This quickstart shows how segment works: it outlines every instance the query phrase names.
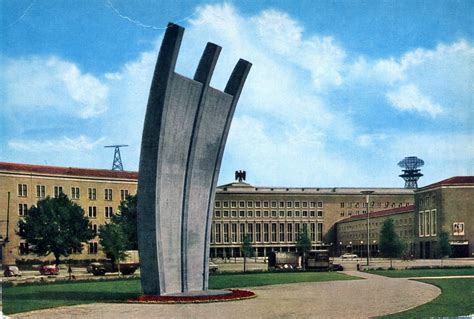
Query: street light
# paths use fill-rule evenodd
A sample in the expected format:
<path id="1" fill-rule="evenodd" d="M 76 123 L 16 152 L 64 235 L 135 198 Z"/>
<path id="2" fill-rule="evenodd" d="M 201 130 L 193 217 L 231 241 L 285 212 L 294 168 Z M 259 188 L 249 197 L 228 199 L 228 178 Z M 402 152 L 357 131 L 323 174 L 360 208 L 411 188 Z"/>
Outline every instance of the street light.
<path id="1" fill-rule="evenodd" d="M 374 193 L 374 191 L 369 190 L 365 190 L 360 192 L 362 193 L 360 194 L 366 195 L 366 199 L 367 215 L 367 266 L 369 266 L 370 250 L 370 209 L 369 211 L 370 194 Z"/>

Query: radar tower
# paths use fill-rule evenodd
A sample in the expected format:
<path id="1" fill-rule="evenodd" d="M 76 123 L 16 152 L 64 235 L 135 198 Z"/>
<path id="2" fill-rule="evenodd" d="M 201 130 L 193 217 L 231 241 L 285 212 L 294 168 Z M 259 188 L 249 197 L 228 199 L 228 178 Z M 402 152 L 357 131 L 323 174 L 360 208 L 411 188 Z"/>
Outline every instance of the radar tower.
<path id="1" fill-rule="evenodd" d="M 112 168 L 112 170 L 116 170 L 123 171 L 123 167 L 120 152 L 120 147 L 128 147 L 128 145 L 107 145 L 109 146 L 104 146 L 104 148 L 115 148 L 114 153 L 114 158 Z"/>
<path id="2" fill-rule="evenodd" d="M 405 180 L 405 188 L 414 189 L 418 188 L 417 182 L 420 177 L 424 175 L 420 173 L 419 167 L 424 166 L 424 160 L 420 159 L 415 156 L 409 156 L 411 157 L 406 157 L 398 163 L 398 167 L 399 166 L 403 168 L 403 174 L 399 175 L 401 177 Z"/>

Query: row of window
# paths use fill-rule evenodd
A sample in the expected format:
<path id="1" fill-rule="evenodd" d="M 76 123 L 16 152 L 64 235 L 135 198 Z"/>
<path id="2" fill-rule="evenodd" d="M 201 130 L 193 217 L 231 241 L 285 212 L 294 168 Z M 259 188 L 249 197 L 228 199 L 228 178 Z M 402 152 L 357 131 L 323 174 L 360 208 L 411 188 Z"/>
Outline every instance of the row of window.
<path id="1" fill-rule="evenodd" d="M 96 218 L 97 216 L 97 207 L 95 206 L 89 206 L 88 209 L 88 214 L 89 218 Z M 112 217 L 114 213 L 113 211 L 113 207 L 107 206 L 109 207 L 105 207 L 104 212 L 105 219 L 106 218 L 110 218 Z"/>
<path id="2" fill-rule="evenodd" d="M 418 227 L 419 225 L 419 237 L 423 237 L 436 236 L 437 232 L 437 213 L 436 208 L 432 210 L 420 211 L 419 214 Z"/>
<path id="3" fill-rule="evenodd" d="M 367 203 L 365 202 L 341 202 L 340 205 L 341 208 L 367 208 Z M 397 207 L 397 204 L 394 202 L 391 203 L 387 201 L 383 203 L 382 202 L 378 202 L 372 201 L 370 205 L 371 208 L 393 208 Z M 399 202 L 398 207 L 408 206 L 411 204 L 408 202 L 404 202 L 406 203 Z"/>
<path id="4" fill-rule="evenodd" d="M 349 223 L 341 225 L 340 228 L 343 231 L 355 230 L 360 229 L 366 229 L 367 225 L 366 221 L 360 223 L 354 224 Z M 408 218 L 396 219 L 395 218 L 394 223 L 396 226 L 407 225 L 405 226 L 412 225 L 413 221 L 413 218 L 409 217 Z M 370 223 L 370 228 L 372 228 L 380 226 L 383 224 L 383 221 L 373 221 L 371 222 Z"/>
<path id="5" fill-rule="evenodd" d="M 22 242 L 19 243 L 19 255 L 28 255 L 30 252 L 29 246 L 27 242 L 22 241 Z M 98 252 L 98 243 L 96 242 L 90 242 L 88 246 L 88 254 L 97 254 Z M 81 253 L 77 250 L 74 250 L 70 252 L 73 254 Z"/>
<path id="6" fill-rule="evenodd" d="M 215 210 L 214 213 L 215 218 L 230 218 L 228 217 L 235 218 L 239 217 L 243 218 L 247 217 L 248 218 L 254 217 L 258 218 L 262 217 L 282 217 L 280 218 L 287 217 L 314 217 L 323 218 L 323 211 L 309 211 L 305 210 L 301 211 L 298 210 L 294 211 L 278 211 L 278 212 L 274 210 L 270 211 L 265 210 L 263 211 L 258 210 L 254 211 L 250 210 L 248 211 L 242 210 L 238 211 L 234 210 L 228 211 L 230 210 Z"/>
<path id="7" fill-rule="evenodd" d="M 249 236 L 250 241 L 254 243 L 270 243 L 293 242 L 297 241 L 301 231 L 307 231 L 312 242 L 322 242 L 323 227 L 323 223 L 214 223 L 211 232 L 211 243 L 231 243 L 242 244 L 245 235 Z"/>
<path id="8" fill-rule="evenodd" d="M 281 201 L 233 201 L 221 200 L 223 201 L 215 200 L 215 208 L 238 208 L 236 207 L 243 208 L 271 208 L 306 208 L 310 207 L 311 208 L 323 208 L 323 202 L 321 201 L 316 202 L 316 201 Z"/>
<path id="9" fill-rule="evenodd" d="M 18 184 L 18 197 L 28 197 L 28 184 Z M 46 185 L 36 185 L 36 198 L 46 198 Z M 70 198 L 73 199 L 80 199 L 81 192 L 79 187 L 71 187 Z M 97 200 L 97 188 L 88 188 L 87 196 L 89 200 Z M 113 199 L 113 190 L 107 187 L 104 191 L 104 199 L 110 201 Z M 61 194 L 65 192 L 62 186 L 53 186 L 53 195 L 57 198 Z M 120 196 L 121 200 L 125 200 L 129 194 L 129 190 L 124 189 L 120 191 Z"/>

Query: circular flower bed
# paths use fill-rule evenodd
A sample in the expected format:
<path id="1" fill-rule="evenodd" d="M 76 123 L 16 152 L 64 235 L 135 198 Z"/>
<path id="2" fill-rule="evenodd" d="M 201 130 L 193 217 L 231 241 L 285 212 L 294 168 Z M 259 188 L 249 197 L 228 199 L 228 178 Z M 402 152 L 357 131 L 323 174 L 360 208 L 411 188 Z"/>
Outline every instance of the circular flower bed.
<path id="1" fill-rule="evenodd" d="M 222 302 L 227 301 L 241 300 L 255 298 L 256 294 L 252 291 L 236 289 L 229 289 L 231 293 L 219 295 L 176 296 L 164 296 L 148 295 L 144 295 L 134 298 L 128 299 L 128 302 L 135 303 L 146 303 L 169 304 L 196 303 Z"/>

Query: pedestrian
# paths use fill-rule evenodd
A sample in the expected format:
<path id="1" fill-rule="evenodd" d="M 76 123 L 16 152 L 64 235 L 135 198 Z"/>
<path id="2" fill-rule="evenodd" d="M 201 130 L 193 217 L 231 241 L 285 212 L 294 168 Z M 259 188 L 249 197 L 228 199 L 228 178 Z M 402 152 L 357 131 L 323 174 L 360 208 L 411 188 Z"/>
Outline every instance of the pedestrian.
<path id="1" fill-rule="evenodd" d="M 357 271 L 360 271 L 360 265 L 358 261 L 357 264 Z"/>
<path id="2" fill-rule="evenodd" d="M 70 264 L 68 267 L 69 280 L 73 279 L 72 278 L 72 268 Z"/>

